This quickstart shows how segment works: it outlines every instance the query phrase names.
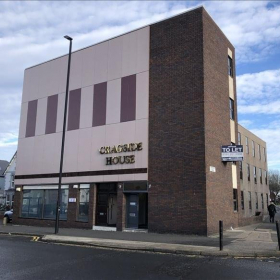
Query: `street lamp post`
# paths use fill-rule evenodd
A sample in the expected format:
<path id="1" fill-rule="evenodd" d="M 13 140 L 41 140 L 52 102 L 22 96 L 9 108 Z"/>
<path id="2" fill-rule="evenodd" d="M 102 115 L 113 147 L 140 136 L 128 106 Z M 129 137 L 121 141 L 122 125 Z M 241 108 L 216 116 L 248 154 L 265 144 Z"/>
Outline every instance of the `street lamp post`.
<path id="1" fill-rule="evenodd" d="M 55 234 L 57 234 L 59 230 L 59 222 L 60 210 L 61 190 L 62 172 L 63 166 L 64 146 L 65 140 L 66 120 L 67 114 L 68 94 L 69 86 L 70 70 L 71 60 L 72 42 L 72 38 L 67 35 L 63 37 L 68 40 L 69 40 L 70 44 L 69 45 L 68 67 L 67 74 L 66 91 L 65 96 L 64 117 L 63 122 L 62 143 L 61 148 L 60 166 L 59 177 L 58 192 L 57 199 L 56 216 L 55 229 Z"/>

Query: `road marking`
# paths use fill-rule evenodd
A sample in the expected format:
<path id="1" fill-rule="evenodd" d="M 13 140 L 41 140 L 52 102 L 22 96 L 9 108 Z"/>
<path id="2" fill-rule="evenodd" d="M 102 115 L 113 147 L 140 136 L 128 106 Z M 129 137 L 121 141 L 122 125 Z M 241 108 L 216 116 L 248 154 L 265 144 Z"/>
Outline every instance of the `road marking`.
<path id="1" fill-rule="evenodd" d="M 33 241 L 35 242 L 39 241 L 40 237 L 36 236 L 33 236 L 32 242 Z"/>

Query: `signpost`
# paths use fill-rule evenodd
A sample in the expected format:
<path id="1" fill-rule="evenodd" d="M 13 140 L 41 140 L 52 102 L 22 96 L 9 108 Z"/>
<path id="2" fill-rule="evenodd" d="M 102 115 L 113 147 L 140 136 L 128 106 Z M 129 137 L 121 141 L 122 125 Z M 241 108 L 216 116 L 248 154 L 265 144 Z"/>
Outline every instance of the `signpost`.
<path id="1" fill-rule="evenodd" d="M 241 145 L 226 145 L 221 147 L 221 155 L 222 161 L 227 162 L 239 161 L 243 161 L 243 146 Z"/>

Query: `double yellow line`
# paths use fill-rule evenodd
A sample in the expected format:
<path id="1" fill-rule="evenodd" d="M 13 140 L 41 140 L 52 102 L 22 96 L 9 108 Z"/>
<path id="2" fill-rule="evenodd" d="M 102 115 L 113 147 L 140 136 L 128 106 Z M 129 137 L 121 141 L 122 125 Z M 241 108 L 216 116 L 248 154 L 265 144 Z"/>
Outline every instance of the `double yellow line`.
<path id="1" fill-rule="evenodd" d="M 35 242 L 39 241 L 40 237 L 36 236 L 33 236 L 32 241 L 36 241 Z"/>

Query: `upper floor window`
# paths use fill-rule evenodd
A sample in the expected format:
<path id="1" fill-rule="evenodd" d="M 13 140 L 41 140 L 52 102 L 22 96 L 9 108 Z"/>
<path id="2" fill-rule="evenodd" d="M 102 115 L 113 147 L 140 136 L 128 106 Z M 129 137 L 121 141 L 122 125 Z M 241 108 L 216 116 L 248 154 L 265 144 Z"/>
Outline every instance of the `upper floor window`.
<path id="1" fill-rule="evenodd" d="M 253 140 L 252 142 L 252 152 L 254 158 L 255 156 L 255 144 Z"/>
<path id="2" fill-rule="evenodd" d="M 255 192 L 256 202 L 256 209 L 258 209 L 258 196 L 257 192 Z"/>
<path id="3" fill-rule="evenodd" d="M 267 208 L 269 204 L 269 198 L 267 193 L 266 192 L 266 196 Z"/>
<path id="4" fill-rule="evenodd" d="M 243 179 L 243 174 L 242 161 L 239 162 L 240 174 L 240 179 Z"/>
<path id="5" fill-rule="evenodd" d="M 251 165 L 247 164 L 247 176 L 249 182 L 250 180 L 250 166 Z"/>
<path id="6" fill-rule="evenodd" d="M 256 168 L 254 165 L 254 183 L 257 184 L 257 179 Z"/>
<path id="7" fill-rule="evenodd" d="M 246 143 L 246 153 L 249 154 L 249 148 L 248 141 L 248 137 L 245 137 Z"/>
<path id="8" fill-rule="evenodd" d="M 258 150 L 259 158 L 261 161 L 261 149 L 259 143 L 258 145 Z"/>
<path id="9" fill-rule="evenodd" d="M 252 209 L 252 202 L 251 193 L 252 192 L 248 191 L 248 199 L 249 205 L 249 209 Z"/>
<path id="10" fill-rule="evenodd" d="M 230 111 L 230 119 L 234 120 L 234 102 L 230 97 L 229 101 Z"/>
<path id="11" fill-rule="evenodd" d="M 267 186 L 267 171 L 264 171 L 265 177 L 265 183 Z"/>
<path id="12" fill-rule="evenodd" d="M 233 62 L 231 57 L 229 55 L 228 57 L 228 76 L 229 74 L 232 78 L 233 76 Z"/>
<path id="13" fill-rule="evenodd" d="M 262 170 L 263 169 L 259 168 L 260 182 L 262 185 Z"/>
<path id="14" fill-rule="evenodd" d="M 263 147 L 263 154 L 264 160 L 266 163 L 266 154 L 265 147 Z"/>
<path id="15" fill-rule="evenodd" d="M 264 209 L 264 198 L 262 193 L 261 195 L 261 199 L 262 209 Z"/>
<path id="16" fill-rule="evenodd" d="M 238 145 L 241 145 L 241 134 L 242 133 L 238 132 Z"/>
<path id="17" fill-rule="evenodd" d="M 241 207 L 243 211 L 244 209 L 244 191 L 241 191 Z"/>
<path id="18" fill-rule="evenodd" d="M 238 210 L 238 206 L 237 193 L 237 189 L 233 189 L 233 203 L 234 211 L 237 211 Z"/>

